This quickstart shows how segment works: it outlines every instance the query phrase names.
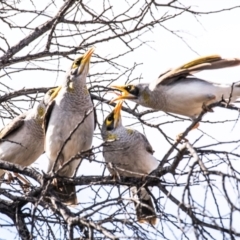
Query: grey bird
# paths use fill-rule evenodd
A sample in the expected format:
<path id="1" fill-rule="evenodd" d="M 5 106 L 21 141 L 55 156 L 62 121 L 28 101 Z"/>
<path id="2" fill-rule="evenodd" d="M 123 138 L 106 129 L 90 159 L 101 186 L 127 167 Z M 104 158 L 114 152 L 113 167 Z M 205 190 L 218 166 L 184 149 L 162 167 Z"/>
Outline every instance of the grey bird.
<path id="1" fill-rule="evenodd" d="M 51 89 L 46 93 L 44 97 L 38 105 L 38 106 L 26 112 L 21 114 L 15 118 L 7 125 L 0 131 L 0 159 L 9 162 L 21 165 L 22 166 L 28 166 L 35 162 L 40 155 L 44 152 L 44 133 L 42 127 L 45 112 L 55 90 L 56 89 Z M 0 176 L 4 175 L 5 170 L 0 170 Z M 24 181 L 18 174 L 15 175 L 18 176 Z"/>
<path id="2" fill-rule="evenodd" d="M 86 86 L 86 80 L 89 70 L 89 65 L 91 57 L 95 48 L 91 48 L 82 56 L 76 59 L 72 64 L 64 80 L 56 97 L 49 106 L 46 113 L 44 123 L 45 135 L 45 151 L 49 161 L 48 172 L 52 171 L 60 176 L 67 177 L 73 177 L 82 159 L 69 160 L 82 151 L 88 150 L 91 146 L 93 137 L 94 127 L 94 121 L 93 104 L 89 93 Z M 56 179 L 53 183 L 56 191 L 61 201 L 68 205 L 73 205 L 77 204 L 77 199 L 75 186 L 72 184 L 64 184 Z"/>
<path id="3" fill-rule="evenodd" d="M 213 83 L 209 81 L 198 78 L 191 74 L 204 70 L 218 69 L 240 65 L 240 59 L 235 58 L 231 59 L 224 59 L 217 55 L 211 55 L 209 56 L 201 57 L 185 64 L 177 68 L 171 69 L 161 74 L 157 80 L 147 84 L 142 84 L 132 85 L 132 84 L 121 86 L 112 86 L 113 88 L 121 91 L 123 95 L 111 100 L 113 101 L 125 99 L 128 99 L 146 107 L 171 113 L 183 115 L 194 119 L 201 113 L 203 109 L 211 111 L 211 109 L 208 109 L 208 105 L 221 101 L 223 99 L 226 101 L 233 102 L 240 97 L 240 84 L 224 86 L 220 84 Z"/>
<path id="4" fill-rule="evenodd" d="M 108 164 L 107 165 L 110 172 L 114 177 L 118 176 L 143 178 L 157 168 L 160 162 L 153 156 L 153 149 L 145 136 L 139 132 L 133 129 L 126 128 L 122 125 L 121 112 L 122 102 L 120 101 L 115 107 L 113 111 L 108 115 L 104 121 L 101 132 L 103 140 L 105 141 L 103 148 L 103 155 L 105 160 Z M 151 198 L 146 188 L 142 187 L 138 189 L 135 187 L 131 188 L 133 196 L 138 199 L 135 203 L 137 218 L 140 223 L 146 222 L 152 224 L 156 224 L 157 218 Z"/>

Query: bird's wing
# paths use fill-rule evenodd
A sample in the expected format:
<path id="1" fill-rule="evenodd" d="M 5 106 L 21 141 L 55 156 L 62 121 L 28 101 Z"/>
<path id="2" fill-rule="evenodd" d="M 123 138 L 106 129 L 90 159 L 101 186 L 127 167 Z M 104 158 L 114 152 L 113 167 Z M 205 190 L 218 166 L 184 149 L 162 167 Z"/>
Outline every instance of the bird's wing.
<path id="1" fill-rule="evenodd" d="M 153 155 L 154 151 L 148 140 L 142 133 L 138 132 L 139 135 L 142 140 L 143 140 L 146 151 Z"/>
<path id="2" fill-rule="evenodd" d="M 23 124 L 28 112 L 26 112 L 21 114 L 15 118 L 7 125 L 0 131 L 0 138 L 2 139 L 7 137 L 7 136 L 15 131 L 20 128 Z"/>
<path id="3" fill-rule="evenodd" d="M 48 127 L 48 126 L 51 115 L 53 109 L 55 104 L 55 100 L 51 101 L 53 102 L 50 102 L 47 108 L 44 116 L 43 127 L 43 128 L 45 135 Z"/>
<path id="4" fill-rule="evenodd" d="M 240 65 L 240 59 L 236 58 L 226 59 L 221 58 L 221 56 L 217 55 L 210 55 L 208 56 L 200 57 L 177 68 L 171 69 L 160 75 L 158 79 L 150 83 L 149 86 L 150 90 L 154 90 L 159 84 L 164 85 L 169 85 L 176 81 L 185 77 L 190 76 L 195 73 L 204 70 L 211 70 L 235 66 Z"/>

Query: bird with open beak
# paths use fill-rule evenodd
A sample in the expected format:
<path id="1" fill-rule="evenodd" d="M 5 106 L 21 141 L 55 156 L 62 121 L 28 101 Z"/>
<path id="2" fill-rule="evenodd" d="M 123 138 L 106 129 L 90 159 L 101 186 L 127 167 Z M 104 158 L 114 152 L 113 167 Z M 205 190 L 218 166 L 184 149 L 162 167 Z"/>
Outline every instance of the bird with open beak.
<path id="1" fill-rule="evenodd" d="M 134 85 L 132 84 L 120 86 L 116 85 L 110 87 L 119 90 L 123 93 L 110 102 L 127 99 L 146 107 L 171 113 L 183 115 L 194 119 L 204 110 L 212 111 L 207 107 L 213 103 L 219 102 L 223 99 L 226 101 L 233 102 L 240 97 L 240 84 L 230 85 L 224 85 L 213 83 L 209 81 L 198 78 L 192 74 L 204 70 L 218 69 L 240 65 L 240 59 L 235 58 L 231 59 L 226 59 L 222 58 L 218 55 L 209 55 L 211 56 L 200 57 L 177 68 L 171 69 L 160 75 L 158 79 L 150 83 L 141 83 Z"/>

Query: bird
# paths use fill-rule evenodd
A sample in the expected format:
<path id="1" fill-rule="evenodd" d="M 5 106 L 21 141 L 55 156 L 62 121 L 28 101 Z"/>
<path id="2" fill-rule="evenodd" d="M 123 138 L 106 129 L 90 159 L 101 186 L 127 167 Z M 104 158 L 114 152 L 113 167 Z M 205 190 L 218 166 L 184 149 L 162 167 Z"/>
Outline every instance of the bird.
<path id="1" fill-rule="evenodd" d="M 203 110 L 208 111 L 213 111 L 208 106 L 213 103 L 219 102 L 223 100 L 230 102 L 233 102 L 240 97 L 240 84 L 225 85 L 226 86 L 201 79 L 193 75 L 195 73 L 204 70 L 218 69 L 240 65 L 240 59 L 236 58 L 229 59 L 225 59 L 218 55 L 208 55 L 196 59 L 178 67 L 169 70 L 160 75 L 157 80 L 149 83 L 130 84 L 121 86 L 117 85 L 111 86 L 113 89 L 117 89 L 121 91 L 122 95 L 115 98 L 111 102 L 119 100 L 128 99 L 142 106 L 170 113 L 182 115 L 190 118 L 194 120 L 198 117 Z"/>
<path id="2" fill-rule="evenodd" d="M 122 125 L 121 110 L 123 101 L 119 101 L 113 110 L 105 119 L 102 126 L 101 133 L 104 142 L 103 147 L 103 156 L 107 165 L 110 174 L 114 176 L 144 178 L 158 167 L 159 162 L 153 155 L 154 152 L 146 137 L 141 133 L 134 129 L 126 128 Z M 134 186 L 131 190 L 135 198 L 138 197 L 138 201 L 135 203 L 137 219 L 141 223 L 148 223 L 153 225 L 157 223 L 157 219 L 152 200 L 147 188 L 141 187 L 137 189 Z"/>
<path id="3" fill-rule="evenodd" d="M 45 112 L 47 107 L 53 96 L 51 95 L 58 89 L 56 88 L 48 90 L 38 105 L 34 108 L 28 111 L 23 113 L 16 117 L 7 125 L 0 131 L 0 160 L 1 160 L 21 165 L 22 166 L 28 166 L 35 162 L 38 158 L 44 151 L 44 134 L 42 126 L 43 121 Z M 21 180 L 27 184 L 28 183 L 26 180 L 16 173 L 14 174 Z M 6 170 L 0 169 L 0 178 L 4 175 L 5 171 Z M 11 176 L 9 173 L 9 181 L 11 180 Z"/>
<path id="4" fill-rule="evenodd" d="M 44 121 L 45 143 L 45 151 L 49 161 L 47 173 L 56 173 L 60 176 L 65 177 L 73 177 L 82 159 L 75 159 L 68 162 L 68 161 L 77 154 L 87 150 L 91 148 L 94 129 L 94 107 L 90 95 L 86 86 L 86 79 L 89 69 L 90 60 L 95 48 L 90 48 L 84 55 L 73 61 L 70 68 L 67 72 L 59 91 L 57 95 L 49 105 L 46 112 Z M 75 185 L 70 183 L 65 184 L 59 181 L 54 178 L 53 184 L 55 192 L 56 192 L 61 202 L 65 203 L 67 205 L 77 205 L 77 199 Z"/>

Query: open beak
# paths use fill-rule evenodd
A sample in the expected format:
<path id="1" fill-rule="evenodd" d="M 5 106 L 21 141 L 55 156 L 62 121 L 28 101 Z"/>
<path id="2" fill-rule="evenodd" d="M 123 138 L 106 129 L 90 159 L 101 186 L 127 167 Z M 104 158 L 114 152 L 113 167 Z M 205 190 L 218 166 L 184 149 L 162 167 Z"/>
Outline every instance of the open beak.
<path id="1" fill-rule="evenodd" d="M 91 48 L 84 54 L 81 62 L 80 67 L 78 70 L 78 75 L 80 75 L 86 67 L 89 68 L 89 65 L 91 57 L 95 49 L 93 46 L 92 48 Z"/>
<path id="2" fill-rule="evenodd" d="M 117 86 L 113 85 L 115 86 L 111 86 L 111 88 L 119 90 L 122 92 L 122 95 L 120 95 L 112 100 L 111 99 L 110 103 L 114 102 L 118 100 L 131 99 L 136 99 L 136 96 L 135 96 L 131 94 L 125 89 L 126 85 L 121 86 Z"/>
<path id="3" fill-rule="evenodd" d="M 124 101 L 119 101 L 116 105 L 113 111 L 114 111 L 114 128 L 116 128 L 121 120 L 121 110 L 123 102 Z"/>

